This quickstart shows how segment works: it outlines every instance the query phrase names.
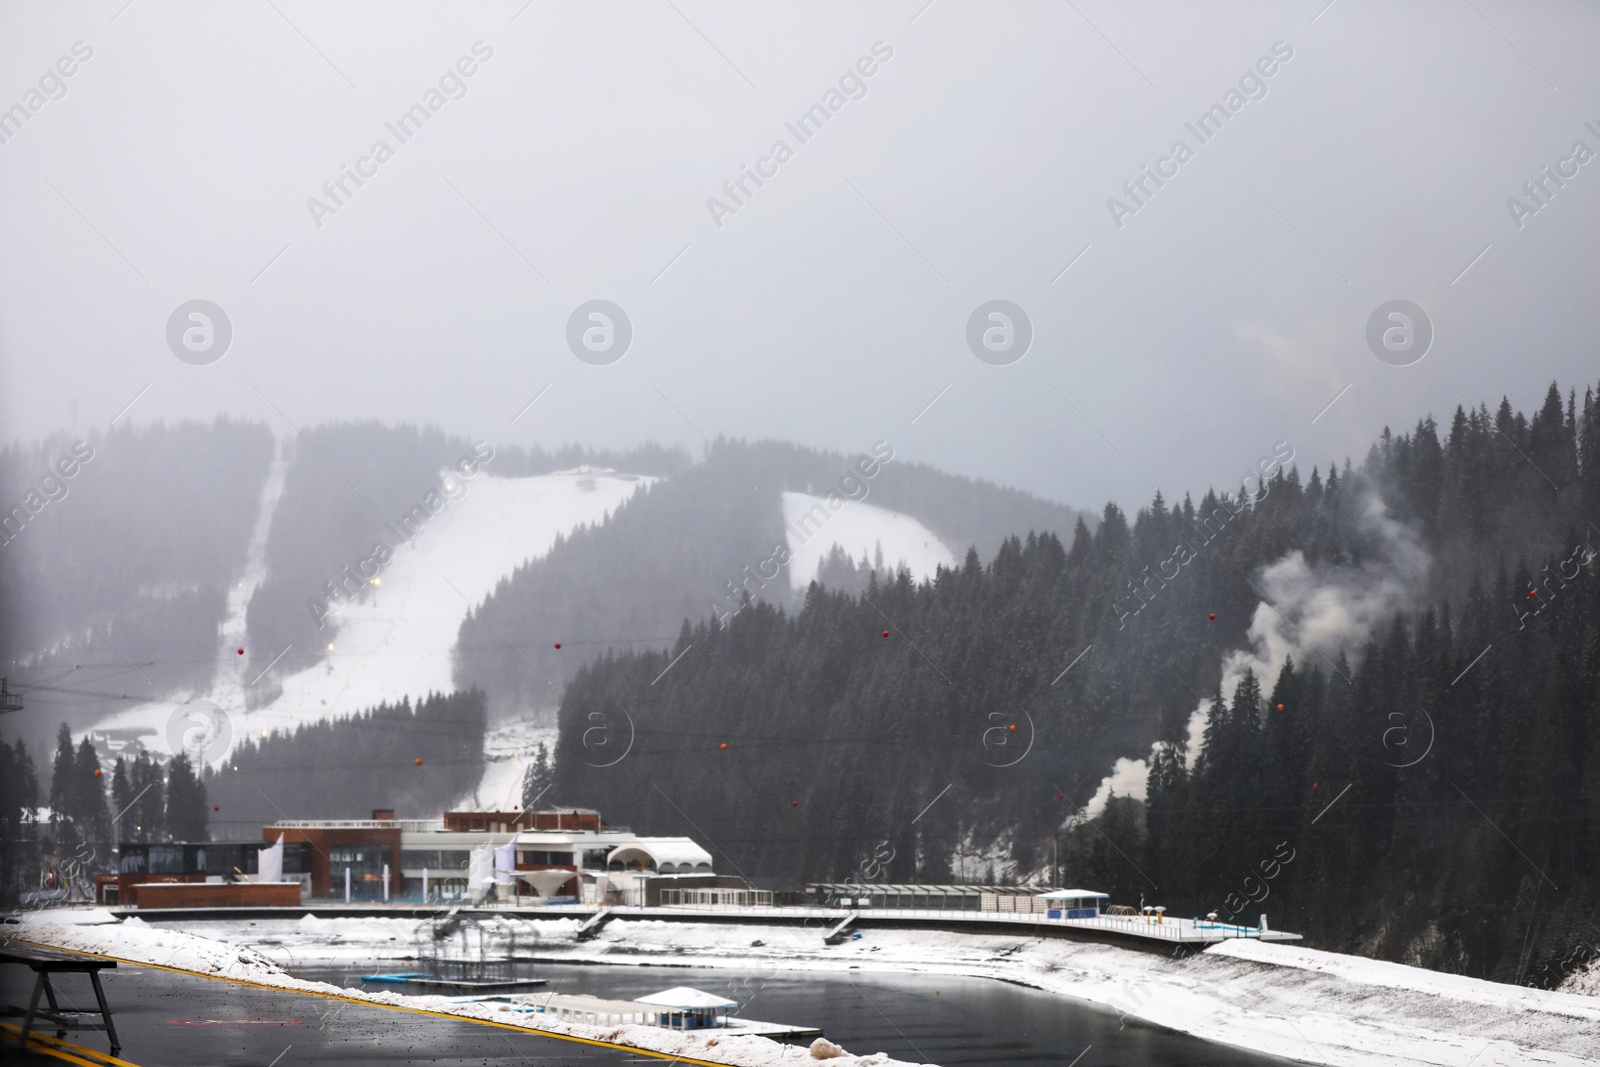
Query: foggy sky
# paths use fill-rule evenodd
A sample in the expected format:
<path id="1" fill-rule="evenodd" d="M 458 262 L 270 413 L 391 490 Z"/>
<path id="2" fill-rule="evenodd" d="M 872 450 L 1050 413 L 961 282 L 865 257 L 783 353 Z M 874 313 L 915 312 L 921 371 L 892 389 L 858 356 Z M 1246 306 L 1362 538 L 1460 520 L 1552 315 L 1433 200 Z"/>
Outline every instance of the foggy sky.
<path id="1" fill-rule="evenodd" d="M 1600 159 L 1531 200 L 1521 187 L 1585 144 L 1600 153 L 1599 8 L 1549 3 L 992 4 L 949 1 L 782 6 L 655 0 L 640 3 L 314 4 L 299 0 L 223 4 L 9 4 L 0 14 L 0 108 L 43 101 L 0 148 L 0 412 L 6 441 L 108 426 L 115 415 L 136 422 L 229 415 L 268 422 L 279 435 L 339 418 L 427 422 L 497 442 L 625 446 L 651 439 L 701 450 L 704 434 L 780 438 L 853 453 L 885 439 L 903 456 L 1090 508 L 1236 482 L 1277 441 L 1291 442 L 1302 468 L 1364 453 L 1373 436 L 1431 411 L 1443 424 L 1463 397 L 1536 406 L 1549 382 L 1594 382 Z M 1390 299 L 1411 299 L 1429 314 L 1437 336 L 1420 363 L 1391 367 L 1368 350 L 1367 318 Z M 1033 322 L 1031 350 L 1008 367 L 982 363 L 966 346 L 967 317 L 992 298 L 1016 302 Z M 592 298 L 616 302 L 632 320 L 633 344 L 618 363 L 590 366 L 567 349 L 568 316 Z M 234 335 L 221 361 L 194 367 L 167 349 L 168 316 L 194 298 L 223 307 Z M 730 215 L 707 204 L 781 142 L 792 152 Z M 1158 164 L 1177 171 L 1121 218 L 1107 202 Z M 329 214 L 307 204 L 358 164 L 370 174 Z M 1188 127 L 1233 89 L 1242 103 L 1204 143 Z M 804 143 L 787 126 L 833 91 L 838 110 Z M 439 105 L 404 143 L 388 127 L 433 90 Z M 51 75 L 80 40 L 93 55 Z M 1193 157 L 1161 165 L 1181 139 Z M 393 158 L 361 164 L 383 140 Z M 1514 218 L 1510 197 L 1540 208 Z"/>

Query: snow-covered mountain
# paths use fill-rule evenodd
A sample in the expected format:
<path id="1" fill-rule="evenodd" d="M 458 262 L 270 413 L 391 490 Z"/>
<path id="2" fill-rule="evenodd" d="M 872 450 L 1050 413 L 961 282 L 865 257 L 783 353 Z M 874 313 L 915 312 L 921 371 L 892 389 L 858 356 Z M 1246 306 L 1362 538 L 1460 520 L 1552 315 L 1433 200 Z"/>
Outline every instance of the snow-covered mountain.
<path id="1" fill-rule="evenodd" d="M 814 579 L 847 580 L 823 563 L 848 557 L 854 577 L 903 567 L 921 581 L 975 547 L 988 555 L 1009 535 L 1050 528 L 1065 535 L 1084 516 L 1069 508 L 908 462 L 883 441 L 853 457 L 774 442 L 719 441 L 699 459 L 649 446 L 626 453 L 524 451 L 405 426 L 339 424 L 276 440 L 262 427 L 222 424 L 123 430 L 102 442 L 79 485 L 0 556 L 0 583 L 23 608 L 0 634 L 5 671 L 27 688 L 31 749 L 46 750 L 60 721 L 95 737 L 107 762 L 141 747 L 164 759 L 200 738 L 205 762 L 222 768 L 233 745 L 410 698 L 478 686 L 488 696 L 493 750 L 478 795 L 498 803 L 515 796 L 528 749 L 551 728 L 563 686 L 580 667 L 609 651 L 668 645 L 686 621 L 735 613 L 746 596 L 793 609 Z M 52 444 L 6 454 L 0 471 L 24 479 L 31 464 L 50 461 Z"/>
<path id="2" fill-rule="evenodd" d="M 584 467 L 518 479 L 479 475 L 461 496 L 419 530 L 414 540 L 399 545 L 362 593 L 344 606 L 334 605 L 324 619 L 326 642 L 312 663 L 282 678 L 280 693 L 264 706 L 247 707 L 250 667 L 241 668 L 244 607 L 263 576 L 255 567 L 260 554 L 252 542 L 246 574 L 236 586 L 222 630 L 217 674 L 208 690 L 130 707 L 96 724 L 96 729 L 124 735 L 134 731 L 164 745 L 168 721 L 189 702 L 206 699 L 225 710 L 237 735 L 251 736 L 351 714 L 384 703 L 450 691 L 457 632 L 472 608 L 521 565 L 546 553 L 556 541 L 588 523 L 597 523 L 653 478 Z M 276 465 L 263 496 L 263 515 L 268 518 L 282 491 L 281 465 Z M 226 750 L 218 747 L 213 762 L 221 764 Z"/>

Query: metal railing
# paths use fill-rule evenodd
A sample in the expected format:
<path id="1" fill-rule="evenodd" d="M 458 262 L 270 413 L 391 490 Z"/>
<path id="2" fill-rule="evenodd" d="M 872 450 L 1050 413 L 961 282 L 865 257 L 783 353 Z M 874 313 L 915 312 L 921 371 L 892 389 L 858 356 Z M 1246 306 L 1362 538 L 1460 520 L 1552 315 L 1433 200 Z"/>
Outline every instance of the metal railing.
<path id="1" fill-rule="evenodd" d="M 660 907 L 710 908 L 742 910 L 750 908 L 773 908 L 773 892 L 769 890 L 741 889 L 729 887 L 697 887 L 693 888 L 663 888 L 660 892 Z"/>
<path id="2" fill-rule="evenodd" d="M 1236 939 L 1262 939 L 1264 933 L 1258 929 L 1225 925 L 1197 926 L 1190 920 L 1169 918 L 1160 924 L 1140 916 L 1122 917 L 1102 915 L 1090 918 L 1050 918 L 1046 912 L 1007 912 L 925 908 L 838 907 L 813 905 L 728 905 L 685 903 L 653 906 L 625 903 L 611 906 L 618 917 L 670 911 L 678 915 L 702 913 L 708 916 L 735 914 L 779 918 L 818 918 L 837 921 L 853 910 L 862 918 L 930 919 L 951 922 L 986 923 L 998 922 L 1020 926 L 1052 926 L 1098 930 L 1173 941 L 1212 942 Z M 510 900 L 485 902 L 473 909 L 528 909 L 569 911 L 581 915 L 591 915 L 599 905 L 588 903 L 522 905 Z M 1295 937 L 1282 931 L 1269 931 L 1270 936 Z"/>

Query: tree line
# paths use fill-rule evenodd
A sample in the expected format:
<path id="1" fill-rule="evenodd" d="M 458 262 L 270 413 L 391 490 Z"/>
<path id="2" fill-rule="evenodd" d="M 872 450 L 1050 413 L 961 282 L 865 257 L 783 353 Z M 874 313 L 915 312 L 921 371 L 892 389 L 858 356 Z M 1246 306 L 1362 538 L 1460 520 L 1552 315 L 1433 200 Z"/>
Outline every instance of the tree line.
<path id="1" fill-rule="evenodd" d="M 486 704 L 482 690 L 473 689 L 380 705 L 345 718 L 318 721 L 238 743 L 220 770 L 207 770 L 205 784 L 234 836 L 257 838 L 262 826 L 278 819 L 365 819 L 375 808 L 393 808 L 400 818 L 431 818 L 476 788 L 483 777 Z"/>
<path id="2" fill-rule="evenodd" d="M 47 791 L 43 793 L 35 764 L 23 741 L 12 744 L 0 740 L 0 902 L 15 903 L 24 892 L 41 889 L 92 888 L 87 880 L 95 873 L 114 870 L 117 846 L 127 842 L 208 841 L 209 810 L 206 789 L 187 755 L 178 755 L 164 765 L 142 750 L 134 757 L 118 756 L 108 779 L 93 741 L 85 736 L 75 747 L 68 724 L 61 723 Z"/>
<path id="3" fill-rule="evenodd" d="M 1549 984 L 1592 951 L 1600 866 L 1600 573 L 1600 403 L 1553 386 L 1531 418 L 1501 405 L 1456 410 L 1445 433 L 1428 417 L 1407 434 L 1384 433 L 1360 464 L 1279 470 L 1257 490 L 1166 502 L 1160 494 L 1131 518 L 1108 504 L 1097 527 L 1008 539 L 986 564 L 976 553 L 924 583 L 874 569 L 860 594 L 813 583 L 796 612 L 757 603 L 726 620 L 686 621 L 670 651 L 608 654 L 579 671 L 566 689 L 549 802 L 592 805 L 640 831 L 691 833 L 715 852 L 719 868 L 776 887 L 851 877 L 866 857 L 891 853 L 883 880 L 947 882 L 994 864 L 997 877 L 1062 881 L 1110 892 L 1118 903 L 1151 903 L 1254 925 L 1262 911 L 1315 944 L 1502 980 Z M 1294 640 L 1294 654 L 1221 686 L 1224 663 L 1275 624 L 1261 594 L 1264 571 L 1296 554 L 1308 573 L 1363 603 L 1343 635 Z M 1147 799 L 1115 797 L 1093 821 L 1082 810 L 1118 758 L 1150 761 Z M 1151 585 L 1148 575 L 1218 511 L 1230 516 L 1170 581 Z M 1375 574 L 1407 574 L 1399 586 L 1357 580 Z M 1188 725 L 1199 707 L 1204 729 L 1191 745 Z"/>

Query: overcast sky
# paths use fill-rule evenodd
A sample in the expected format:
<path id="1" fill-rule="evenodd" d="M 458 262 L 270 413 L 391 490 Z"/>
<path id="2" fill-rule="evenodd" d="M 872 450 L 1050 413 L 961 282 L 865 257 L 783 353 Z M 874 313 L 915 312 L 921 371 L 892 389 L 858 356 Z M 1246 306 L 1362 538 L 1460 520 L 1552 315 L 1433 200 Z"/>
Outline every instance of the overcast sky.
<path id="1" fill-rule="evenodd" d="M 1534 406 L 1548 384 L 1600 379 L 1595 292 L 1600 153 L 1600 5 L 1492 1 L 1197 4 L 904 2 L 760 5 L 691 0 L 438 4 L 105 2 L 9 4 L 0 12 L 0 107 L 11 108 L 0 147 L 0 412 L 5 440 L 133 422 L 228 415 L 269 422 L 280 434 L 338 418 L 428 422 L 495 441 L 623 447 L 650 439 L 701 448 L 702 434 L 782 438 L 852 452 L 886 438 L 899 454 L 1090 508 L 1233 482 L 1278 441 L 1290 441 L 1304 466 L 1363 453 L 1375 434 L 1483 398 Z M 595 298 L 621 306 L 633 328 L 627 353 L 605 366 L 579 360 L 566 340 L 573 311 Z M 1025 356 L 1004 366 L 980 360 L 966 340 L 972 312 L 996 298 L 1022 308 L 1034 334 Z M 220 360 L 183 362 L 168 344 L 168 319 L 192 299 L 220 306 L 233 334 Z M 1368 345 L 1368 318 L 1392 299 L 1413 301 L 1433 324 L 1432 347 L 1380 360 Z M 806 141 L 786 126 L 819 102 L 829 117 Z M 428 118 L 403 141 L 390 127 L 416 103 Z M 748 167 L 769 175 L 733 200 L 722 191 Z M 1190 130 L 1217 103 L 1222 131 Z M 1543 178 L 1542 204 L 1520 187 Z"/>

